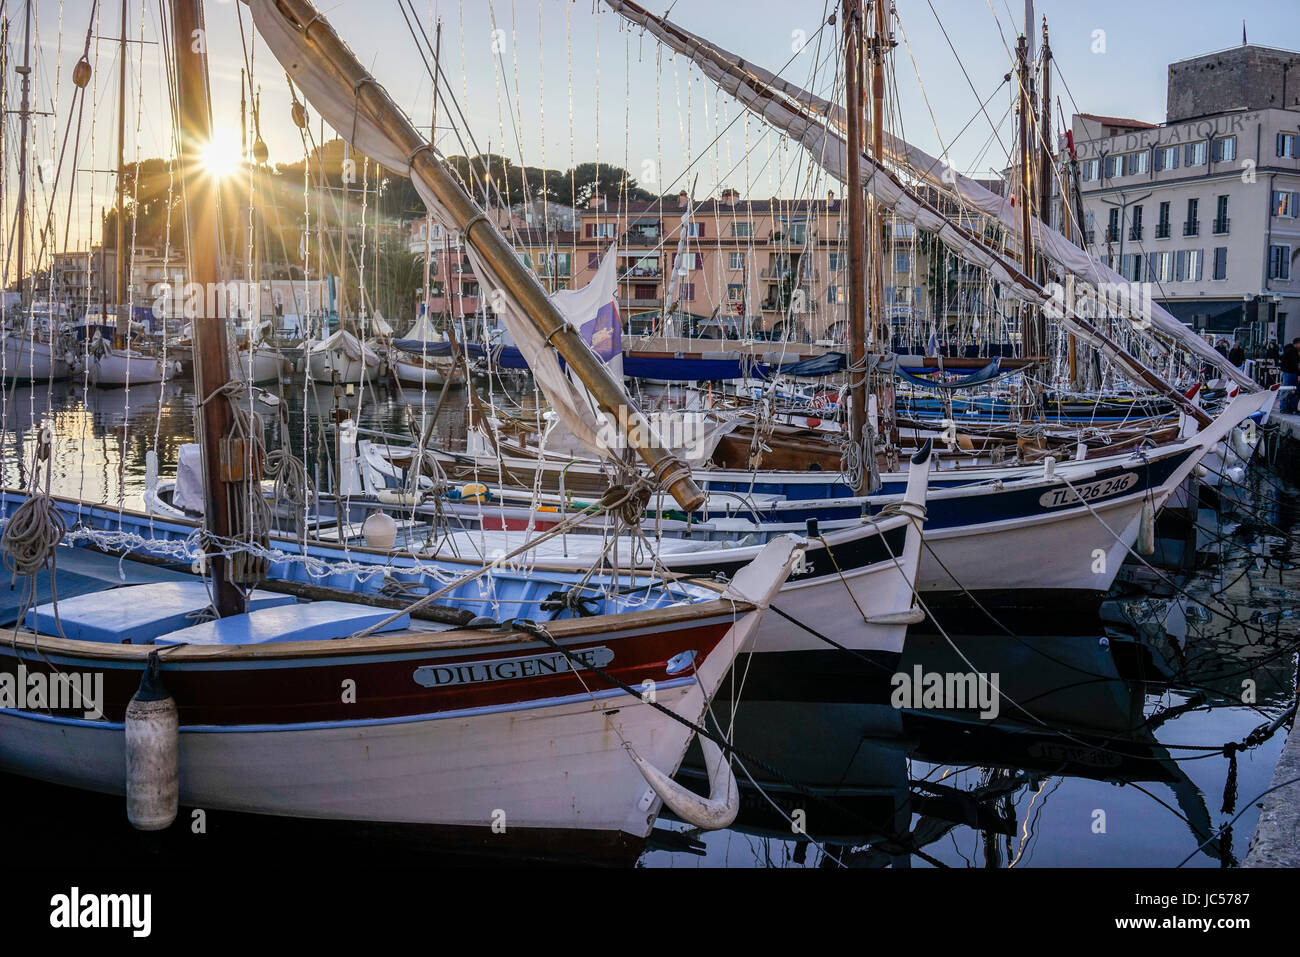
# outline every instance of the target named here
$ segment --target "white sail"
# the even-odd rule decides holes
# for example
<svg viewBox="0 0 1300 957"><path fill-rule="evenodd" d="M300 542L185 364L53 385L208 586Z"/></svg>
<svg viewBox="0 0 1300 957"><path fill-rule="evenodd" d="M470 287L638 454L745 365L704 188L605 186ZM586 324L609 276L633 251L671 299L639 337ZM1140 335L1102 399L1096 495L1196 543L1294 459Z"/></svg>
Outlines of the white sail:
<svg viewBox="0 0 1300 957"><path fill-rule="evenodd" d="M636 4L618 0L604 0L618 14L647 30L665 45L690 58L711 80L754 112L797 138L830 174L843 182L847 175L846 116L843 108L731 53L665 19L652 16ZM939 189L955 193L972 207L1019 234L1020 214L1007 197L997 195L924 151L886 132L883 137L887 156ZM936 210L928 214L903 195L909 192L865 155L862 161L867 189L904 219L938 235L964 259L986 269L1004 285L1011 279L980 244L957 240L932 224L937 219L947 222ZM1068 272L1096 286L1128 286L1127 280L1034 216L1030 222L1034 238L1044 256ZM1252 392L1260 387L1228 362L1201 337L1153 301L1148 303L1150 325ZM1014 297L1043 304L1044 299L1012 283L1007 290ZM768 94L777 92L792 101L787 106ZM809 123L809 114L815 115L827 125ZM1071 329L1078 335L1089 337L1084 330Z"/></svg>
<svg viewBox="0 0 1300 957"><path fill-rule="evenodd" d="M274 56L325 120L355 148L390 169L409 174L412 156L404 155L353 89L347 88L333 68L314 55L300 27L271 0L249 0L256 27ZM470 243L464 249L488 298L530 366L535 379L563 424L584 446L599 456L618 457L601 438L602 426L594 406L562 371L556 352L528 318L505 284ZM449 231L458 231L456 220L418 176L412 176L413 184L434 219ZM489 219L482 222L496 229ZM626 407L635 407L629 397Z"/></svg>

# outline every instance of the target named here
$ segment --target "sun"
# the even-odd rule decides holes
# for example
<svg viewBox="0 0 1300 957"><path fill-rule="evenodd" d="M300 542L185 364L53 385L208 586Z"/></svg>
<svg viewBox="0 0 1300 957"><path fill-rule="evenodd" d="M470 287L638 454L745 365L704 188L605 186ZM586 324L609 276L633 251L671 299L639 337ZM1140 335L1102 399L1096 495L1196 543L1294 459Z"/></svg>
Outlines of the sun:
<svg viewBox="0 0 1300 957"><path fill-rule="evenodd" d="M241 161L239 142L236 137L228 132L219 130L215 132L202 151L202 164L207 173L217 179L224 179L236 171Z"/></svg>

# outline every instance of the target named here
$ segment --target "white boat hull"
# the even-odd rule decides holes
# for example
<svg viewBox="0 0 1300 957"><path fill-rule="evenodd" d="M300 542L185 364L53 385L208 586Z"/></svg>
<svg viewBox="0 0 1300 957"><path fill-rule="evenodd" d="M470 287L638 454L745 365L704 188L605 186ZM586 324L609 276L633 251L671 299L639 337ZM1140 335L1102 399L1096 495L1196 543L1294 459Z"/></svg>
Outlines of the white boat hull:
<svg viewBox="0 0 1300 957"><path fill-rule="evenodd" d="M142 354L116 349L109 349L100 355L90 352L88 371L91 384L103 387L120 387L158 383L166 379L169 370L162 360Z"/></svg>
<svg viewBox="0 0 1300 957"><path fill-rule="evenodd" d="M3 376L7 381L22 382L35 382L67 379L71 371L70 365L62 355L56 354L49 344L38 340L29 339L21 335L6 335L3 339Z"/></svg>
<svg viewBox="0 0 1300 957"><path fill-rule="evenodd" d="M377 373L377 364L368 364L361 359L351 357L341 349L332 349L309 353L307 364L307 373L314 381L326 383L359 384L364 381L371 381Z"/></svg>

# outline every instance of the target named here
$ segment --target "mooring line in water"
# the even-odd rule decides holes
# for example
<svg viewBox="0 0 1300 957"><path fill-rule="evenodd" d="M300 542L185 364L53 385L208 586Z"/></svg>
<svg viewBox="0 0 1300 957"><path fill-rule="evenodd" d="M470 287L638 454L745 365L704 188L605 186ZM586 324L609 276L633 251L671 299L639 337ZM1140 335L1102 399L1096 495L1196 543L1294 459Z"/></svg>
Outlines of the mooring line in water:
<svg viewBox="0 0 1300 957"><path fill-rule="evenodd" d="M1090 513L1115 540L1119 544L1123 545L1127 552L1135 558L1175 592L1207 610L1215 611L1208 603L1193 595L1175 581L1154 566L1132 546L1127 544L1101 517L1089 501L1083 500L1067 477L1061 475L1062 481L1083 503ZM1250 625L1241 619L1221 601L1217 601L1222 609L1221 614L1246 632L1250 631ZM1261 637L1265 636L1261 627Z"/></svg>
<svg viewBox="0 0 1300 957"><path fill-rule="evenodd" d="M1234 817L1215 834L1205 840L1184 858L1175 868L1181 868L1207 844L1229 832L1238 819L1265 796L1272 793L1300 782L1300 775L1276 785L1272 786L1256 795L1239 810Z"/></svg>

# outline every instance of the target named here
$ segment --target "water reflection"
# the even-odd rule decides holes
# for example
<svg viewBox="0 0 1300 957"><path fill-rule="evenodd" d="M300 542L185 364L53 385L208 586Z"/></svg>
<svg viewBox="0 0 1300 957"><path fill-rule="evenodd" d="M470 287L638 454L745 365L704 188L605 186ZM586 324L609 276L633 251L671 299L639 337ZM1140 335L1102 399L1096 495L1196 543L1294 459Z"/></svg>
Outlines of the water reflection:
<svg viewBox="0 0 1300 957"><path fill-rule="evenodd" d="M730 830L701 835L666 820L640 864L655 867L738 866L916 867L1135 866L1223 866L1241 861L1258 812L1253 806L1221 837L1218 830L1270 781L1283 738L1277 734L1229 759L1221 751L1282 713L1294 696L1300 589L1294 547L1298 498L1268 473L1258 472L1247 488L1223 490L1223 518L1202 510L1202 548L1218 556L1185 584L1191 598L1173 594L1110 603L1095 621L1061 621L1060 634L1016 637L1005 635L909 635L899 671L909 673L977 672L999 675L1000 705L996 719L983 720L975 709L894 708L888 675L859 675L857 662L839 661L820 679L790 684L749 672L733 709L725 687L715 711L725 727L734 713L737 746L756 759L737 774L742 786L742 815ZM173 472L179 445L193 440L197 403L188 384L178 382L127 390L84 390L78 382L6 389L0 415L0 461L6 486L24 486L41 422L51 420L55 433L54 492L131 507L141 504L148 451L157 451L161 474ZM371 389L352 395L299 383L272 385L286 412L262 404L269 448L287 444L310 463L328 462L332 439L323 426L345 407L364 427L401 436L437 403L439 391ZM213 814L221 839L196 846L176 835L176 854L257 852L270 837L301 860L323 854L428 864L430 850L379 829L303 822L249 821ZM87 823L80 847L115 848L126 862L162 853L124 825L120 803L5 777L4 788L29 821L47 807L49 826L23 829L41 841L72 814ZM464 448L464 391L453 389L435 425L435 440L449 448Z"/></svg>

